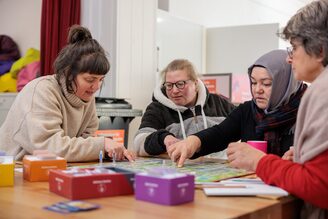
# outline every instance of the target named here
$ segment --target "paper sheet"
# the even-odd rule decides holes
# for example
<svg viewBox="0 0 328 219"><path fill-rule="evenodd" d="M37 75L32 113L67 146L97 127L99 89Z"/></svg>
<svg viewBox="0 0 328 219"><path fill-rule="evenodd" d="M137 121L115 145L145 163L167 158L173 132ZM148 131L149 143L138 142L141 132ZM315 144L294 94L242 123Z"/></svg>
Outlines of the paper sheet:
<svg viewBox="0 0 328 219"><path fill-rule="evenodd" d="M262 180L258 179L246 179L238 178L240 179L236 179L224 180L220 182L220 184L227 186L227 188L205 188L203 189L206 195L209 196L250 196L263 195L282 196L286 196L290 193L278 187L265 184ZM245 188L228 188L229 186L233 186L234 185L240 185L244 187Z"/></svg>

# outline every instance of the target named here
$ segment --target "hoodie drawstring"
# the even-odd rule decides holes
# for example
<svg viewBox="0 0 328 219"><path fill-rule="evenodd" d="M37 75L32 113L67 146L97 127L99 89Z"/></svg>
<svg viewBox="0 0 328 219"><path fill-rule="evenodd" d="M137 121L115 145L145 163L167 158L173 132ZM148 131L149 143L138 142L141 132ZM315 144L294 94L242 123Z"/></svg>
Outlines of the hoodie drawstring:
<svg viewBox="0 0 328 219"><path fill-rule="evenodd" d="M207 121L204 110L203 111L203 107L201 107L201 112L204 124L204 129L207 129L208 128Z"/></svg>
<svg viewBox="0 0 328 219"><path fill-rule="evenodd" d="M179 110L177 110L178 113L181 126L182 136L183 134L183 139L186 139L186 135L185 131L184 124L182 117L182 116Z"/></svg>

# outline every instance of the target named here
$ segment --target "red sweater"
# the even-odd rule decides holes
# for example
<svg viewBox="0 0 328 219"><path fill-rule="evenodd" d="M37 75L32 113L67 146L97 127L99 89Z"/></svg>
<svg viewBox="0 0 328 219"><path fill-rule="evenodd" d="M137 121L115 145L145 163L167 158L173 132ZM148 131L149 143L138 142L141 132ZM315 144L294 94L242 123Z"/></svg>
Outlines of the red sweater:
<svg viewBox="0 0 328 219"><path fill-rule="evenodd" d="M290 193L320 208L328 209L328 150L311 159L303 164L295 163L290 161L284 160L277 156L272 154L264 156L259 162L257 166L256 173L265 183L275 185L284 189Z"/></svg>

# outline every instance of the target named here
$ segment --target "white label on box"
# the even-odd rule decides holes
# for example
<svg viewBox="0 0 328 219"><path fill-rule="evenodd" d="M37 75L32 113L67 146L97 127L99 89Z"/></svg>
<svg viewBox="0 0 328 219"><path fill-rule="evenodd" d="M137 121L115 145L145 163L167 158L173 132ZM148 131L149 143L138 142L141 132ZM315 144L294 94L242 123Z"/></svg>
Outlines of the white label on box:
<svg viewBox="0 0 328 219"><path fill-rule="evenodd" d="M154 183L145 182L145 184L143 184L147 187L151 187L156 188L158 187L158 184Z"/></svg>
<svg viewBox="0 0 328 219"><path fill-rule="evenodd" d="M189 186L189 183L181 183L176 186L179 188L185 187Z"/></svg>
<svg viewBox="0 0 328 219"><path fill-rule="evenodd" d="M14 162L13 156L0 156L0 164L13 164Z"/></svg>
<svg viewBox="0 0 328 219"><path fill-rule="evenodd" d="M55 177L55 181L57 182L57 190L60 191L62 190L62 183L65 181L61 178Z"/></svg>
<svg viewBox="0 0 328 219"><path fill-rule="evenodd" d="M106 184L111 183L111 180L96 180L92 182L94 183L92 184L105 184L108 183Z"/></svg>
<svg viewBox="0 0 328 219"><path fill-rule="evenodd" d="M59 167L56 166L41 166L41 169L55 169Z"/></svg>
<svg viewBox="0 0 328 219"><path fill-rule="evenodd" d="M41 159L33 155L25 155L25 156L24 158L31 161L41 161L56 160L62 160L65 158L59 157L58 156L54 159Z"/></svg>

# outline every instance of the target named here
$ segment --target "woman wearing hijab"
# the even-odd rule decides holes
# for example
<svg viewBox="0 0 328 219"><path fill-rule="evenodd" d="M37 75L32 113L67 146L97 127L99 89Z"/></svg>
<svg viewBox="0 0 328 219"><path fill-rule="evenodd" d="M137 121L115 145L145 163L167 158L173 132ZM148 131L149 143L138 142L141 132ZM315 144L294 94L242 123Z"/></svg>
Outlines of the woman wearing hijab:
<svg viewBox="0 0 328 219"><path fill-rule="evenodd" d="M190 136L184 140L170 146L168 152L171 159L178 162L178 166L183 166L184 161L188 158L195 158L226 149L229 143L239 141L245 142L249 140L266 140L268 144L268 152L276 155L281 156L293 145L294 129L296 118L300 100L307 86L301 82L296 81L293 76L291 69L291 65L285 62L288 55L286 51L282 50L274 50L260 57L253 65L249 67L248 72L253 99L240 105L220 124L207 129Z"/></svg>
<svg viewBox="0 0 328 219"><path fill-rule="evenodd" d="M285 160L273 155L267 155L243 143L234 143L230 144L227 150L228 158L232 166L253 171L266 183L275 185L304 200L301 218L313 218L317 219L328 218L328 137L327 133L328 125L328 100L327 96L328 92L327 86L328 80L328 0L321 0L312 2L301 9L291 18L283 30L282 35L284 39L289 40L292 47L288 48L289 54L287 61L292 65L294 77L298 80L302 80L311 83L311 85L302 98L297 117L297 121L295 131L294 152L291 150L288 154L292 159Z"/></svg>

